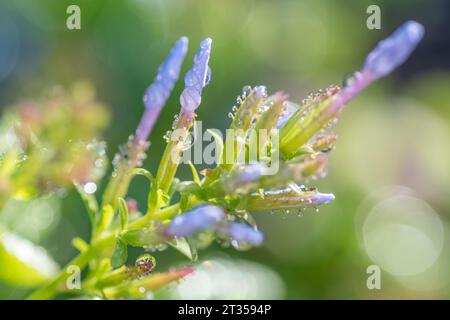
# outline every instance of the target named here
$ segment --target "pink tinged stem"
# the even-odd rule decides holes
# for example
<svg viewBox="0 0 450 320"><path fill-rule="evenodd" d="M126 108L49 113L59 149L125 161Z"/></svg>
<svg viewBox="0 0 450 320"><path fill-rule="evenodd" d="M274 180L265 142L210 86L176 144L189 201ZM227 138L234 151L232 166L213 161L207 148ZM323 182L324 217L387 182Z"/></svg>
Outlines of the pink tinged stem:
<svg viewBox="0 0 450 320"><path fill-rule="evenodd" d="M161 108L149 108L145 109L144 113L136 130L136 141L145 141L147 140L150 133L153 128L160 113L161 109Z"/></svg>
<svg viewBox="0 0 450 320"><path fill-rule="evenodd" d="M328 115L335 115L355 96L374 81L373 77L368 70L363 70L355 73L352 77L347 83L345 87L335 96L327 111Z"/></svg>

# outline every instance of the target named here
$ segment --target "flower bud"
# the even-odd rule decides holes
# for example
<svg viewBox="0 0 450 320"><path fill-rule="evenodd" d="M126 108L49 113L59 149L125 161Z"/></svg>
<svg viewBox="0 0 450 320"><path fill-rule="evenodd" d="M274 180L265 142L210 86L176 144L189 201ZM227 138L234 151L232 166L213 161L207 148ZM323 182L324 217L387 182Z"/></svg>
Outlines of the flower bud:
<svg viewBox="0 0 450 320"><path fill-rule="evenodd" d="M211 76L211 70L208 64L210 56L212 39L211 38L207 38L201 42L200 47L196 55L195 55L193 67L185 74L185 88L180 97L181 110L192 114L197 109L201 102L201 96L203 88L208 84Z"/></svg>
<svg viewBox="0 0 450 320"><path fill-rule="evenodd" d="M244 203L243 202L245 208L250 211L262 211L279 210L300 209L306 207L313 207L328 203L335 199L334 195L330 193L323 193L313 190L307 190L303 191L297 190L293 190L290 188L284 188L286 189L269 190L262 193L253 193L249 195Z"/></svg>
<svg viewBox="0 0 450 320"><path fill-rule="evenodd" d="M146 110L143 115L136 131L136 141L140 142L147 140L148 136L152 129L161 110L166 103L175 84L178 79L181 66L187 51L188 43L188 39L185 37L181 37L176 43L163 63L159 68L156 76L153 82L146 91L143 99Z"/></svg>
<svg viewBox="0 0 450 320"><path fill-rule="evenodd" d="M237 242L238 246L243 245L259 246L263 243L264 237L262 232L248 225L243 223L232 222L221 226L216 230L222 237L226 237L233 241Z"/></svg>
<svg viewBox="0 0 450 320"><path fill-rule="evenodd" d="M420 23L413 21L408 21L402 25L390 36L379 43L376 47L367 57L364 64L363 70L368 71L373 79L375 80L387 75L404 62L416 47L423 37L424 33L424 28Z"/></svg>
<svg viewBox="0 0 450 320"><path fill-rule="evenodd" d="M211 205L200 205L190 210L175 217L165 229L164 231L164 235L169 238L176 237L181 237L188 236L207 229L213 227L220 221L224 218L225 215L223 209L219 207Z"/></svg>
<svg viewBox="0 0 450 320"><path fill-rule="evenodd" d="M161 109L166 102L179 76L180 69L188 48L188 40L186 37L182 37L177 41L164 62L159 68L153 83L148 88L144 96L144 103L146 108L154 109L155 108Z"/></svg>

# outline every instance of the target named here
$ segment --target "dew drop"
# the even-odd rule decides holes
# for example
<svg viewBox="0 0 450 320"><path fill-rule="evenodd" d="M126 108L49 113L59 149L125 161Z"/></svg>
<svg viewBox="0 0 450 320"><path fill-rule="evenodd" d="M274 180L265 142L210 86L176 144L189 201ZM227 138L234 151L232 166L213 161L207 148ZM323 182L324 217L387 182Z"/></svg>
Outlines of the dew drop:
<svg viewBox="0 0 450 320"><path fill-rule="evenodd" d="M354 80L355 74L353 73L349 73L345 75L343 81L343 87L345 87L349 85L351 85L351 84Z"/></svg>
<svg viewBox="0 0 450 320"><path fill-rule="evenodd" d="M168 130L163 137L163 138L167 144L168 142L169 144L171 136L172 132L173 131Z"/></svg>
<svg viewBox="0 0 450 320"><path fill-rule="evenodd" d="M83 191L88 194L94 194L97 190L97 185L93 182L89 182L83 185Z"/></svg>
<svg viewBox="0 0 450 320"><path fill-rule="evenodd" d="M250 96L250 94L252 90L251 86L247 85L243 87L242 92L245 97L247 97L249 94Z"/></svg>
<svg viewBox="0 0 450 320"><path fill-rule="evenodd" d="M208 65L208 67L205 80L204 82L204 86L208 85L211 80L211 69Z"/></svg>
<svg viewBox="0 0 450 320"><path fill-rule="evenodd" d="M98 168L102 168L104 165L104 160L101 158L97 159L95 162L95 166Z"/></svg>

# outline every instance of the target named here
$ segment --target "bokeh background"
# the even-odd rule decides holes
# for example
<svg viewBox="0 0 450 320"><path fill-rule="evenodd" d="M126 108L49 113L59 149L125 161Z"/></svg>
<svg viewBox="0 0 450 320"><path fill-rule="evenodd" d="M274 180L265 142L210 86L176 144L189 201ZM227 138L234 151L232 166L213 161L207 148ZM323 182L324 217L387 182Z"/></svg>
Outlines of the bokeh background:
<svg viewBox="0 0 450 320"><path fill-rule="evenodd" d="M184 34L190 38L190 49L181 73L186 71L201 39L208 36L214 38L211 62L212 82L204 91L203 103L197 114L206 127L224 130L229 124L228 114L243 86L265 84L270 91L285 90L296 103L310 93L333 84L341 85L346 75L359 67L369 50L406 20L413 19L425 24L426 36L408 61L393 74L369 88L347 107L336 128L338 143L330 158L330 166L327 178L314 184L323 191L336 193L336 200L318 211L306 211L304 216L261 214L255 216L267 239L264 246L245 252L214 246L200 253L201 266L196 275L155 295L155 298L244 298L307 299L450 298L450 257L449 253L450 181L450 42L449 33L450 3L444 0L426 1L243 1L121 0L99 1L1 0L0 5L0 113L24 98L33 99L53 85L69 86L80 80L90 81L96 87L98 98L107 105L111 113L111 124L104 134L110 159L136 126L143 110L142 95L174 41ZM89 226L82 202L75 192L66 192L64 196L35 203L8 202L0 214L0 221L11 230L45 248L58 264L63 265L77 253L70 243L74 236L89 237ZM155 172L165 144L163 138L179 108L178 99L183 83L179 81L151 136L151 148L144 167ZM0 299L23 298L29 290L0 278ZM66 8L70 3L81 6L82 30L66 30ZM155 253L160 270L187 262L177 251ZM366 27L367 7L375 3L381 7L381 30L370 30ZM144 206L148 187L145 179L136 178L128 194ZM366 284L370 264L381 267L381 290L369 290ZM187 169L181 167L180 176L189 177Z"/></svg>

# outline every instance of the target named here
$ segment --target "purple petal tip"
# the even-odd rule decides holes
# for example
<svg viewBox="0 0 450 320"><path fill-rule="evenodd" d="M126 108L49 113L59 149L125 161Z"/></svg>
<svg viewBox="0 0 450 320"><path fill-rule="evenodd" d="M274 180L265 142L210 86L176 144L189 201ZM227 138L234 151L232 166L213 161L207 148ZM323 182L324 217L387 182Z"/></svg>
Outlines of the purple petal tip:
<svg viewBox="0 0 450 320"><path fill-rule="evenodd" d="M251 163L246 166L239 172L238 176L239 184L243 184L252 182L256 181L263 175L265 175L268 169L266 165L262 163L258 162L253 162L255 163Z"/></svg>
<svg viewBox="0 0 450 320"><path fill-rule="evenodd" d="M390 36L379 43L376 47L367 57L364 64L364 71L368 72L375 80L388 74L405 61L416 47L423 37L425 31L423 25L414 21L408 21L402 25Z"/></svg>
<svg viewBox="0 0 450 320"><path fill-rule="evenodd" d="M334 200L335 200L335 198L334 194L330 193L317 193L313 195L311 200L312 200L313 203L318 205L325 204L326 204Z"/></svg>
<svg viewBox="0 0 450 320"><path fill-rule="evenodd" d="M201 96L203 88L208 84L211 76L211 71L209 65L208 66L210 56L212 39L210 38L206 38L200 43L200 47L194 59L193 67L186 73L185 80L185 88L180 97L180 102L182 110L189 112L193 112L197 109L201 102Z"/></svg>
<svg viewBox="0 0 450 320"><path fill-rule="evenodd" d="M165 104L175 84L178 79L182 63L186 54L188 46L188 37L181 37L174 45L163 64L159 68L157 74L152 84L147 89L143 99L146 108L157 109L161 109Z"/></svg>
<svg viewBox="0 0 450 320"><path fill-rule="evenodd" d="M165 229L163 234L167 237L179 237L188 236L193 234L207 229L213 227L217 223L223 219L225 214L222 208L216 206L210 205L200 205L186 212L175 217Z"/></svg>
<svg viewBox="0 0 450 320"><path fill-rule="evenodd" d="M224 234L229 236L233 240L241 244L245 244L254 246L258 246L262 244L264 240L264 236L262 232L246 224L234 222L232 222L225 227L222 231Z"/></svg>

